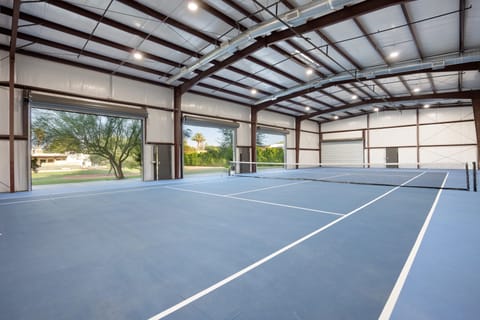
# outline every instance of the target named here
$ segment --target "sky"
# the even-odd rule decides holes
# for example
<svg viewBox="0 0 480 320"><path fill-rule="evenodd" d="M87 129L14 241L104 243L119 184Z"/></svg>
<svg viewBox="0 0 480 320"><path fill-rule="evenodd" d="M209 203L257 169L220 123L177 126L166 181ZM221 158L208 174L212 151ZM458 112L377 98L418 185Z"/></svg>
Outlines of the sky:
<svg viewBox="0 0 480 320"><path fill-rule="evenodd" d="M204 127L185 125L184 130L189 128L192 132L192 138L195 133L199 132L203 134L206 139L206 145L211 146L219 146L218 140L220 139L221 135L218 128L214 128ZM264 144L269 145L277 143L283 141L283 136L279 135L265 134ZM191 147L196 147L197 143L189 139L187 141L188 145L193 146Z"/></svg>

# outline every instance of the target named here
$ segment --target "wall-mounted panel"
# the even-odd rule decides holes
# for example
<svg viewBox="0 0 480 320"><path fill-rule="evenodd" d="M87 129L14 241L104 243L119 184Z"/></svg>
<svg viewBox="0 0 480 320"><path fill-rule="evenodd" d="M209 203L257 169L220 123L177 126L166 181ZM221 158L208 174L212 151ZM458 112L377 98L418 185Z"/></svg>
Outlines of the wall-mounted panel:
<svg viewBox="0 0 480 320"><path fill-rule="evenodd" d="M146 123L146 133L147 143L174 143L173 113L173 112L158 110L148 108L148 117Z"/></svg>
<svg viewBox="0 0 480 320"><path fill-rule="evenodd" d="M145 105L154 106L165 108L173 109L173 90L171 89L153 85L120 77L112 76L112 89L111 98L117 100L145 104Z"/></svg>
<svg viewBox="0 0 480 320"><path fill-rule="evenodd" d="M443 108L421 109L419 112L419 121L421 124L426 123L431 123L452 121L471 120L473 119L473 111L472 107L456 107L454 108Z"/></svg>
<svg viewBox="0 0 480 320"><path fill-rule="evenodd" d="M417 149L415 148L399 148L398 151L398 158L399 158L398 162L400 163L399 167L402 168L416 168L417 158Z"/></svg>
<svg viewBox="0 0 480 320"><path fill-rule="evenodd" d="M323 133L322 136L322 140L339 140L358 139L362 139L362 131L358 130L354 130L356 131L341 132L335 133Z"/></svg>
<svg viewBox="0 0 480 320"><path fill-rule="evenodd" d="M0 192L8 192L11 190L9 189L10 183L9 158L9 144L8 140L0 140Z"/></svg>
<svg viewBox="0 0 480 320"><path fill-rule="evenodd" d="M304 130L316 132L319 132L319 124L316 122L307 120L301 122L301 129Z"/></svg>
<svg viewBox="0 0 480 320"><path fill-rule="evenodd" d="M317 148L318 150L319 144L319 135L314 133L301 132L300 147L301 148Z"/></svg>
<svg viewBox="0 0 480 320"><path fill-rule="evenodd" d="M420 147L420 163L443 163L441 164L449 163L456 164L456 167L462 167L462 164L466 162L470 163L477 160L477 150L476 146L449 146L447 147Z"/></svg>
<svg viewBox="0 0 480 320"><path fill-rule="evenodd" d="M16 82L20 84L72 93L94 97L103 98L109 98L111 93L111 76L107 74L92 71L66 65L33 58L21 55L17 55L16 62L17 67L16 72L17 77Z"/></svg>
<svg viewBox="0 0 480 320"><path fill-rule="evenodd" d="M476 136L475 125L473 121L463 122L443 124L424 125L420 126L419 131L420 145L435 145L458 144L465 144L476 143Z"/></svg>
<svg viewBox="0 0 480 320"><path fill-rule="evenodd" d="M370 128L379 127L386 127L404 125L416 125L416 110L404 110L402 111L386 111L374 113L370 113Z"/></svg>
<svg viewBox="0 0 480 320"><path fill-rule="evenodd" d="M278 126L287 129L291 129L295 128L295 117L280 114L264 110L257 113L257 120L259 124L262 124Z"/></svg>
<svg viewBox="0 0 480 320"><path fill-rule="evenodd" d="M347 119L333 121L321 124L321 132L336 131L349 130L362 129L367 127L367 116L365 115L361 116Z"/></svg>
<svg viewBox="0 0 480 320"><path fill-rule="evenodd" d="M392 128L386 129L374 129L370 130L369 137L370 135L369 144L370 147L378 147L401 146L416 146L416 127L413 126L411 127Z"/></svg>
<svg viewBox="0 0 480 320"><path fill-rule="evenodd" d="M182 111L214 117L221 117L238 120L250 121L250 108L229 102L193 94L187 93L182 96Z"/></svg>
<svg viewBox="0 0 480 320"><path fill-rule="evenodd" d="M320 162L319 159L319 152L317 151L304 150L300 150L300 163L309 164L317 164Z"/></svg>

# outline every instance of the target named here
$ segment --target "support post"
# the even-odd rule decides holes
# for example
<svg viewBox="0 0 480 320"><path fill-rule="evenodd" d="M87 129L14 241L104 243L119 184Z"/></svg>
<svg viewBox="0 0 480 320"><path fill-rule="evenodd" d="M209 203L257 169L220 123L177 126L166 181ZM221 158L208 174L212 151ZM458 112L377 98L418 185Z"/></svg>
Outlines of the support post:
<svg viewBox="0 0 480 320"><path fill-rule="evenodd" d="M258 112L253 106L251 109L251 158L253 163L257 162L256 144L257 138L256 140L257 132L257 116ZM256 165L252 164L251 170L253 174L254 173L256 172Z"/></svg>
<svg viewBox="0 0 480 320"><path fill-rule="evenodd" d="M174 91L174 152L174 173L175 171L174 179L180 179L183 177L182 162L182 145L183 143L182 138L183 134L182 134L181 111L181 100L182 94L179 88L175 88Z"/></svg>
<svg viewBox="0 0 480 320"><path fill-rule="evenodd" d="M295 157L296 169L300 168L299 167L298 163L300 162L300 148L301 128L301 119L300 117L296 117L295 122Z"/></svg>
<svg viewBox="0 0 480 320"><path fill-rule="evenodd" d="M474 115L474 119L476 132L477 148L477 159L476 164L478 165L480 162L480 97L476 97L472 99L472 104Z"/></svg>
<svg viewBox="0 0 480 320"><path fill-rule="evenodd" d="M9 62L9 165L10 169L9 176L10 191L11 193L15 192L15 129L14 124L15 120L14 115L15 93L15 58L17 34L19 16L20 6L20 0L15 0L13 4L13 12L12 19L10 43Z"/></svg>

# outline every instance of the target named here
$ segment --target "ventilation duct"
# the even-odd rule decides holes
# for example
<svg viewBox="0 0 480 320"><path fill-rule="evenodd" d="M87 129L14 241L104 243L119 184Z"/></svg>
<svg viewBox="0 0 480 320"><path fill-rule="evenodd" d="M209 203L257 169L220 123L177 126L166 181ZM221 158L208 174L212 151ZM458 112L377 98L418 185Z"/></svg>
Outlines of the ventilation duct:
<svg viewBox="0 0 480 320"><path fill-rule="evenodd" d="M300 25L309 19L325 15L359 0L326 0L322 1L315 1L280 15L262 23L258 24L242 33L230 40L222 43L218 48L208 53L193 65L188 67L182 68L180 72L167 79L167 83L170 84L182 77L189 74L207 64L211 61L227 54L232 54L248 43L255 42L255 38L267 35L275 31L285 28L284 22L288 23L292 27Z"/></svg>

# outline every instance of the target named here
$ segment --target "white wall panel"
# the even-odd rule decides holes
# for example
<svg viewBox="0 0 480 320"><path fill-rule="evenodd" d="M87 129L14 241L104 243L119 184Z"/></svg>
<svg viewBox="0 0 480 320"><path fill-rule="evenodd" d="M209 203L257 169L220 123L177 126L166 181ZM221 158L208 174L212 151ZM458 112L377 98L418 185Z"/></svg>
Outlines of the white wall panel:
<svg viewBox="0 0 480 320"><path fill-rule="evenodd" d="M9 144L8 140L0 140L0 192L9 192L9 185L10 185L9 181L10 177L9 164Z"/></svg>
<svg viewBox="0 0 480 320"><path fill-rule="evenodd" d="M452 146L448 147L420 147L420 162L425 163L453 163L460 162L462 163L476 161L477 157L477 153L476 146Z"/></svg>
<svg viewBox="0 0 480 320"><path fill-rule="evenodd" d="M287 129L295 128L295 118L291 116L284 115L276 113L263 110L263 111L258 112L257 119L258 123L261 125L268 125L268 124L281 127Z"/></svg>
<svg viewBox="0 0 480 320"><path fill-rule="evenodd" d="M398 158L399 158L398 162L405 165L398 166L401 168L409 168L416 167L417 159L417 149L415 148L399 148L398 151Z"/></svg>
<svg viewBox="0 0 480 320"><path fill-rule="evenodd" d="M236 142L238 146L250 146L251 142L250 138L251 132L251 128L250 124L242 122L239 123L239 128L237 128L236 133Z"/></svg>
<svg viewBox="0 0 480 320"><path fill-rule="evenodd" d="M319 159L319 152L317 151L304 150L300 150L300 163L309 164L316 164L320 162Z"/></svg>
<svg viewBox="0 0 480 320"><path fill-rule="evenodd" d="M17 55L16 62L17 83L21 84L73 93L77 94L103 98L109 98L111 93L111 79L110 75L61 64L19 55Z"/></svg>
<svg viewBox="0 0 480 320"><path fill-rule="evenodd" d="M232 103L216 99L206 97L194 94L187 93L182 96L182 110L186 112L190 112L200 114L217 117L222 117L247 121L250 121L250 109L242 105Z"/></svg>
<svg viewBox="0 0 480 320"><path fill-rule="evenodd" d="M445 108L421 109L419 115L419 123L430 123L450 121L467 120L473 119L473 111L472 107L459 107L455 108Z"/></svg>
<svg viewBox="0 0 480 320"><path fill-rule="evenodd" d="M111 99L133 102L154 106L173 109L173 90L150 84L114 76L112 78L112 88Z"/></svg>
<svg viewBox="0 0 480 320"><path fill-rule="evenodd" d="M463 144L476 143L476 138L475 125L473 121L469 122L464 122L444 124L426 125L422 125L419 129L420 145L434 145L457 144Z"/></svg>
<svg viewBox="0 0 480 320"><path fill-rule="evenodd" d="M153 164L152 166L153 158L153 146L151 145L144 145L143 152L143 161L144 165L143 168L143 177L144 181L151 181L154 179Z"/></svg>
<svg viewBox="0 0 480 320"><path fill-rule="evenodd" d="M315 132L319 132L319 125L317 122L311 121L305 120L307 121L302 121L301 125L301 129Z"/></svg>
<svg viewBox="0 0 480 320"><path fill-rule="evenodd" d="M416 145L416 127L411 127L392 128L386 129L374 129L370 130L370 137L369 146L372 147L400 146L409 146Z"/></svg>
<svg viewBox="0 0 480 320"><path fill-rule="evenodd" d="M0 133L5 135L9 134L9 91L8 87L0 87ZM23 113L22 90L15 89L14 114L14 135L23 135L23 127L22 119Z"/></svg>
<svg viewBox="0 0 480 320"><path fill-rule="evenodd" d="M147 138L147 143L173 143L174 141L173 115L173 112L159 110L153 109L148 109L147 128L146 136Z"/></svg>
<svg viewBox="0 0 480 320"><path fill-rule="evenodd" d="M321 149L321 163L331 163L354 164L364 163L364 159L363 140L347 140L345 141L340 141L322 142Z"/></svg>
<svg viewBox="0 0 480 320"><path fill-rule="evenodd" d="M28 141L25 141L15 141L14 149L15 165L14 177L15 181L15 191L28 191L29 189L28 179L30 171L30 166L28 163L29 157L28 152L29 154L28 147Z"/></svg>
<svg viewBox="0 0 480 320"><path fill-rule="evenodd" d="M333 131L347 130L362 129L367 127L367 116L365 115L361 116L347 119L333 121L321 124L321 128L322 132Z"/></svg>
<svg viewBox="0 0 480 320"><path fill-rule="evenodd" d="M295 148L295 130L288 130L289 132L290 133L286 135L286 148Z"/></svg>
<svg viewBox="0 0 480 320"><path fill-rule="evenodd" d="M300 147L301 148L318 148L319 146L319 136L318 134L303 132L301 132Z"/></svg>
<svg viewBox="0 0 480 320"><path fill-rule="evenodd" d="M341 132L335 133L326 133L322 134L322 140L339 140L358 139L362 139L362 131L358 130L354 130L356 131Z"/></svg>
<svg viewBox="0 0 480 320"><path fill-rule="evenodd" d="M296 161L296 157L295 150L286 150L286 162L289 163L295 163Z"/></svg>
<svg viewBox="0 0 480 320"><path fill-rule="evenodd" d="M370 163L374 163L373 164L377 163L384 164L386 161L386 150L383 148L379 149L370 149Z"/></svg>
<svg viewBox="0 0 480 320"><path fill-rule="evenodd" d="M9 59L0 59L0 81L8 81L9 79ZM9 52L5 51L0 51L0 55L1 57L5 57L9 55Z"/></svg>
<svg viewBox="0 0 480 320"><path fill-rule="evenodd" d="M399 111L386 111L375 113L370 114L370 128L379 127L383 127L403 125L416 125L416 110L405 110L401 112Z"/></svg>

